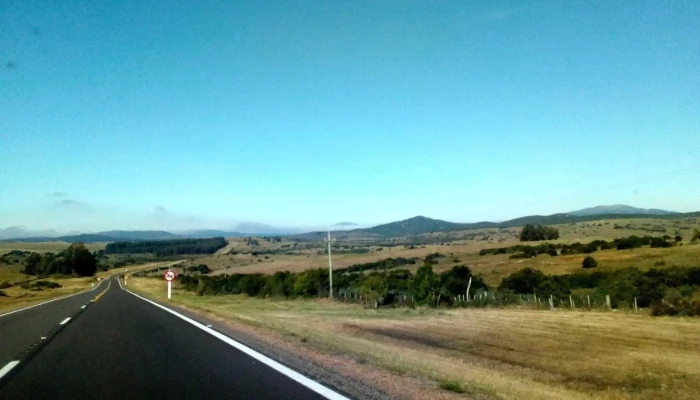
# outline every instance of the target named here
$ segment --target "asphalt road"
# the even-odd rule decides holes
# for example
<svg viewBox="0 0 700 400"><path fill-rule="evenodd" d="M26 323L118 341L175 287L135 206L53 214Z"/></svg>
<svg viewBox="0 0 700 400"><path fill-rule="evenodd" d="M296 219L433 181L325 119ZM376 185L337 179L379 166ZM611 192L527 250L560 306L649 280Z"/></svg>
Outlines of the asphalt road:
<svg viewBox="0 0 700 400"><path fill-rule="evenodd" d="M80 398L123 399L159 398L168 399L343 399L340 395L283 367L256 353L250 355L232 345L232 340L193 324L121 289L114 277L111 286L99 300L91 304L79 315L68 323L40 350L27 360L19 363L12 372L0 381L0 399L76 399ZM51 315L51 323L58 323L64 315L42 310L41 315ZM67 298L71 305L81 303Z"/></svg>
<svg viewBox="0 0 700 400"><path fill-rule="evenodd" d="M108 281L102 281L91 290L62 299L52 301L45 304L18 311L11 312L6 314L0 313L0 335L0 369L10 361L18 358L33 345L41 341L41 337L45 337L50 334L52 330L56 329L65 318L72 317L81 311L81 307L89 303L98 294L108 286Z"/></svg>

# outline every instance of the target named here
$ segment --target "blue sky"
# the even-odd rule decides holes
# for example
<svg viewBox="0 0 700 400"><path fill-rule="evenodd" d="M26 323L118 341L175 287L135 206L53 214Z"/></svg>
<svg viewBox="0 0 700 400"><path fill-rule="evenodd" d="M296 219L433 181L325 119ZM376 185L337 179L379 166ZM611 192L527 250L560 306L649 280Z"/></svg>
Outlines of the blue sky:
<svg viewBox="0 0 700 400"><path fill-rule="evenodd" d="M530 2L400 1L335 2L299 1L268 2L182 1L59 2L0 0L0 226L24 225L31 229L69 230L227 228L241 221L257 221L279 226L324 226L346 220L369 225L421 215L458 221L499 220L531 214L548 214L601 204L619 203L684 211L700 210L700 27L700 1L534 1Z"/></svg>

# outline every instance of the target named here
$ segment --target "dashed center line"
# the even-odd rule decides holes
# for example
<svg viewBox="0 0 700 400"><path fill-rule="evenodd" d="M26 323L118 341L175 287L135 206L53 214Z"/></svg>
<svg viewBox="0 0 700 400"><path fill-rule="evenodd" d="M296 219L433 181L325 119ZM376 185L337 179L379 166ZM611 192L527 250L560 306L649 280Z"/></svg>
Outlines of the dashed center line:
<svg viewBox="0 0 700 400"><path fill-rule="evenodd" d="M1 369L0 370L0 378L1 378L13 369L19 362L18 360L15 360L10 362Z"/></svg>
<svg viewBox="0 0 700 400"><path fill-rule="evenodd" d="M67 323L67 322L71 320L71 317L69 317L67 318L60 323L59 325L63 325Z"/></svg>
<svg viewBox="0 0 700 400"><path fill-rule="evenodd" d="M84 305L80 308L82 309L86 308L86 305Z"/></svg>

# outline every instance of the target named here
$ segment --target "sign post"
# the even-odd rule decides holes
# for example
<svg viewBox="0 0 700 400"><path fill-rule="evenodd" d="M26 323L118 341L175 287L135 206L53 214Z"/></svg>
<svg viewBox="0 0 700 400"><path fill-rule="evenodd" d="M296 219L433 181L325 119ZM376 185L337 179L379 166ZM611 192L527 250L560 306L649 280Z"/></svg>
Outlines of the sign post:
<svg viewBox="0 0 700 400"><path fill-rule="evenodd" d="M168 295L168 299L171 299L171 294L172 282L175 278L175 273L176 272L168 270L164 275L164 277L168 284L168 289L167 291Z"/></svg>

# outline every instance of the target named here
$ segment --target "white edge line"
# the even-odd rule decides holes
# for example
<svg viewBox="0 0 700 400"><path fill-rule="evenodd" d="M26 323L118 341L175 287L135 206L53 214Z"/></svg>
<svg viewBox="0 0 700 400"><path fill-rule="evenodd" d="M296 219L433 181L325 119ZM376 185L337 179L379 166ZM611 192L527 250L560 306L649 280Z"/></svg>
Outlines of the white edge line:
<svg viewBox="0 0 700 400"><path fill-rule="evenodd" d="M71 320L71 317L69 317L65 319L58 325L63 325L65 324Z"/></svg>
<svg viewBox="0 0 700 400"><path fill-rule="evenodd" d="M66 299L77 295L86 293L94 290L98 288L105 279L101 280L96 286L86 291L83 291L54 299L41 303L30 306L16 310L4 314L0 314L0 317L2 317L22 311L43 305L56 301Z"/></svg>
<svg viewBox="0 0 700 400"><path fill-rule="evenodd" d="M330 400L349 400L348 398L279 363L234 340L229 337L211 329L200 323L188 317L132 292L122 287L125 291L164 310L204 331L257 360L306 387Z"/></svg>
<svg viewBox="0 0 700 400"><path fill-rule="evenodd" d="M1 369L0 370L0 379L9 372L17 365L19 364L19 361L17 360L13 360L15 361L11 361L7 364Z"/></svg>

